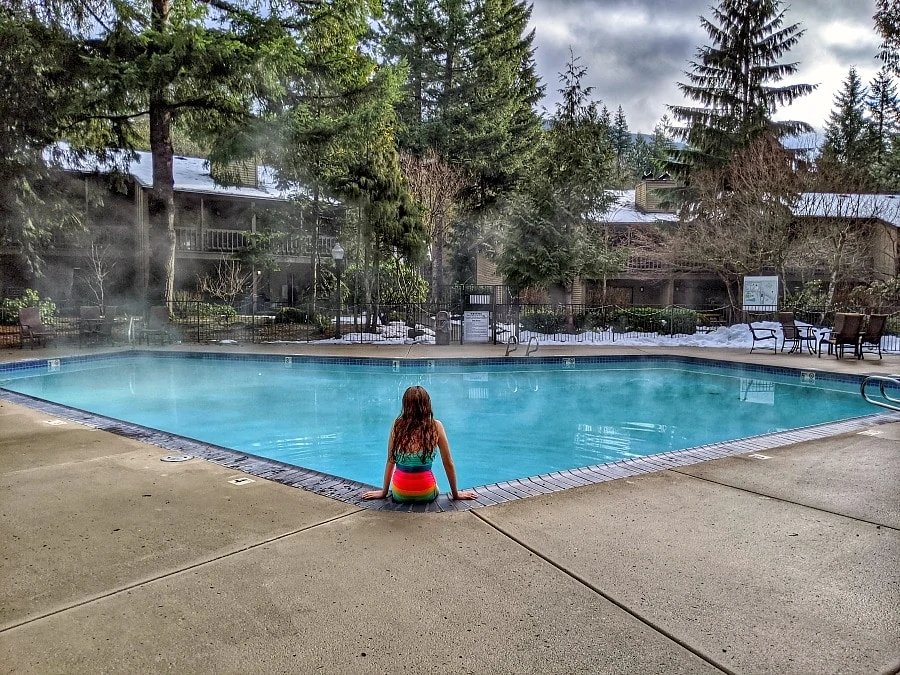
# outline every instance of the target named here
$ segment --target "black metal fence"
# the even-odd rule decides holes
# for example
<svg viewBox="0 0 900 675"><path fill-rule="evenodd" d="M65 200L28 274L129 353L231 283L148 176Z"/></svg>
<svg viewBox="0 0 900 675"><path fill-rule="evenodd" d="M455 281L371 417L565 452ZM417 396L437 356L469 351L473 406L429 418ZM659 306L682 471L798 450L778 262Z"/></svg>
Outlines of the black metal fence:
<svg viewBox="0 0 900 675"><path fill-rule="evenodd" d="M343 342L368 343L422 341L457 345L468 341L463 322L469 309L480 311L488 317L486 340L494 343L523 342L536 335L541 342L580 343L614 342L624 336L670 336L708 333L744 322L747 314L737 307L627 306L599 306L523 303L514 301L496 302L498 294L480 292L468 295L478 299L477 303L469 302L464 294L457 294L442 302L341 306L322 300L293 305L240 303L237 307L194 300L182 300L171 303L167 312L169 319L163 331L152 331L150 311L123 307L104 307L101 313L105 330L96 330L96 319L86 320L82 306L57 305L41 313L49 336L45 342L76 345L99 344L139 344L155 340L204 344L239 343L313 342L338 338ZM891 352L900 352L900 307L854 308L795 307L796 319L815 326L831 327L836 311L858 311L864 314L883 313L891 315L882 347ZM17 308L0 307L0 347L22 347ZM752 312L752 321L776 321L775 311Z"/></svg>

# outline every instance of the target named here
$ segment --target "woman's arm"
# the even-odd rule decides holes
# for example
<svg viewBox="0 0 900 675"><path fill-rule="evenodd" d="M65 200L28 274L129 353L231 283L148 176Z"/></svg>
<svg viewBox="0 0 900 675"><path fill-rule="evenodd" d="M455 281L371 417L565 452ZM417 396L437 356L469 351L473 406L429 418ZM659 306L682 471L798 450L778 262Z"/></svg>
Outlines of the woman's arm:
<svg viewBox="0 0 900 675"><path fill-rule="evenodd" d="M395 463L393 457L393 450L392 452L394 431L392 426L388 442L387 459L383 479L383 487L381 490L369 491L363 494L363 499L382 499L387 497L389 490Z"/></svg>
<svg viewBox="0 0 900 675"><path fill-rule="evenodd" d="M454 463L450 452L449 443L442 423L438 420L434 420L438 433L438 445L440 452L442 463L447 476L450 487L451 495L452 499L475 499L479 496L475 492L470 490L458 491L457 486L457 480Z"/></svg>

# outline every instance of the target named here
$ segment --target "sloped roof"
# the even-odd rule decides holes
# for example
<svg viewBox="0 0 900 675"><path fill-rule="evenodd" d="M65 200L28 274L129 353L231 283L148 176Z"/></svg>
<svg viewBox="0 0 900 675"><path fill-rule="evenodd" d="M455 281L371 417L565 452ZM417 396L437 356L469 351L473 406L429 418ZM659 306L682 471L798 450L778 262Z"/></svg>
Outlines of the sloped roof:
<svg viewBox="0 0 900 675"><path fill-rule="evenodd" d="M210 174L209 162L202 158L175 156L173 160L174 189L178 192L193 193L255 199L287 201L298 191L279 187L273 171L267 167L257 167L258 187L228 186L218 183ZM126 172L141 186L147 188L152 187L152 158L150 152L136 150L134 158L129 161L127 153L117 150L109 152L109 156L104 162L94 156L76 156L67 150L65 144L60 144L55 148L44 153L46 159L66 171L109 174L127 166Z"/></svg>
<svg viewBox="0 0 900 675"><path fill-rule="evenodd" d="M900 195L896 194L829 193L801 193L799 201L793 211L795 215L805 217L842 218L869 220L880 220L900 228Z"/></svg>
<svg viewBox="0 0 900 675"><path fill-rule="evenodd" d="M635 205L635 190L616 190L607 192L615 198L614 203L610 206L607 212L599 217L598 220L616 223L644 223L667 222L678 222L679 218L677 214L671 213L645 213L637 209Z"/></svg>

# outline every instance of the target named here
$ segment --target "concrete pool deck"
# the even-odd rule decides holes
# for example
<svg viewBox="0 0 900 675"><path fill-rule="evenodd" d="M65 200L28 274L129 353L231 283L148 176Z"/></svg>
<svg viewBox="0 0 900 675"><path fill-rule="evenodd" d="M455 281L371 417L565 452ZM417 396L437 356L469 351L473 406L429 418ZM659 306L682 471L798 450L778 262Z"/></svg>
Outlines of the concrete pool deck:
<svg viewBox="0 0 900 675"><path fill-rule="evenodd" d="M163 464L161 448L49 416L0 400L0 530L0 671L7 673L263 673L476 672L499 673L900 673L900 423L874 424L865 430L767 450L765 459L743 455L597 484L465 512L436 514L393 513L369 510L259 478L237 486L229 481L247 475L203 460ZM539 355L663 353L851 373L900 374L900 357L844 359L705 348L625 348L607 347L540 347ZM503 346L200 346L167 349L430 358L505 355ZM2 361L85 352L75 348L0 351Z"/></svg>

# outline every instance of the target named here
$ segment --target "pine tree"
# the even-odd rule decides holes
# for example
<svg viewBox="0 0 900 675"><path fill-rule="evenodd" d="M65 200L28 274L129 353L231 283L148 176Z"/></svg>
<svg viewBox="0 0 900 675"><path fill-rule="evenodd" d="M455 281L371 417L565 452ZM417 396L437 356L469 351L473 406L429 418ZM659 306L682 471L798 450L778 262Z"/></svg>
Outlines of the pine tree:
<svg viewBox="0 0 900 675"><path fill-rule="evenodd" d="M393 61L403 60L411 65L417 60L419 65L409 73L405 88L408 97L421 92L427 114L419 115L405 102L401 107L400 149L423 158L431 148L443 160L467 173L469 180L462 193L463 209L447 233L453 247L453 268L457 280L468 280L477 247L485 235L483 229L487 213L520 185L537 145L541 122L534 109L542 94L534 62L533 31L529 27L531 8L519 0L435 0L413 4L411 0L388 1L384 41L387 56Z"/></svg>
<svg viewBox="0 0 900 675"><path fill-rule="evenodd" d="M772 117L777 109L812 91L815 86L804 84L781 85L781 81L797 72L797 62L779 62L800 39L804 32L797 23L785 26L785 16L780 0L720 0L717 7L712 8L712 20L701 16L701 24L713 43L698 49L696 60L691 62L691 70L685 73L688 81L677 84L685 97L696 102L696 106L675 105L669 107L676 120L684 125L675 129L677 138L687 143L687 147L679 153L671 168L684 175L692 168L721 166L736 152L746 147L759 136L767 132L779 138L813 129L807 123L796 121L774 121Z"/></svg>
<svg viewBox="0 0 900 675"><path fill-rule="evenodd" d="M382 25L381 44L385 54L389 61L405 67L407 76L404 86L405 95L397 105L399 122L398 139L400 146L418 156L424 154L432 143L426 132L428 123L433 121L437 112L437 105L441 67L440 60L444 29L440 7L437 0L385 0L385 17Z"/></svg>
<svg viewBox="0 0 900 675"><path fill-rule="evenodd" d="M582 85L586 70L573 54L561 76L561 98L536 160L535 171L528 185L527 202L519 203L512 214L512 225L497 268L510 284L522 288L533 286L560 285L566 290L567 304L571 304L574 280L593 268L595 247L594 225L609 206L609 198L606 192L612 181L615 159L608 138L609 130L602 120L597 103L590 98L592 88Z"/></svg>
<svg viewBox="0 0 900 675"><path fill-rule="evenodd" d="M78 213L66 201L67 184L66 174L54 167L56 156L47 164L45 150L62 137L70 116L78 112L69 91L80 85L81 70L80 51L61 27L43 24L28 12L5 6L0 11L0 91L5 92L0 98L0 240L14 245L18 251L19 265L29 274L40 275L45 247L57 231L79 227Z"/></svg>
<svg viewBox="0 0 900 675"><path fill-rule="evenodd" d="M610 138L612 146L616 159L616 182L618 187L622 187L628 183L626 172L627 157L632 145L632 140L623 108L620 105L617 110L610 131Z"/></svg>
<svg viewBox="0 0 900 675"><path fill-rule="evenodd" d="M867 90L860 79L855 67L851 67L841 89L834 97L834 107L828 118L825 129L825 137L822 149L822 160L862 172L871 160L871 153L873 149L873 138L871 126L865 116L866 108Z"/></svg>
<svg viewBox="0 0 900 675"><path fill-rule="evenodd" d="M211 137L226 127L246 120L264 108L271 72L278 66L287 28L272 15L264 18L227 3L182 3L171 0L74 2L46 2L42 0L19 0L40 16L48 29L63 31L80 52L73 65L80 68L79 83L66 90L76 111L67 118L68 137L101 153L108 147L131 148L136 136L135 124L140 118L148 119L153 179L148 195L150 250L148 267L139 269L136 293L149 304L173 299L175 268L175 223L172 131L177 124Z"/></svg>
<svg viewBox="0 0 900 675"><path fill-rule="evenodd" d="M888 69L895 75L900 75L900 0L876 0L877 11L874 17L876 29L882 37L880 48L879 57Z"/></svg>
<svg viewBox="0 0 900 675"><path fill-rule="evenodd" d="M897 87L887 68L883 67L870 84L868 97L866 101L873 156L870 166L874 178L880 189L894 191L898 186L900 159L894 152L900 133L900 97L898 97Z"/></svg>
<svg viewBox="0 0 900 675"><path fill-rule="evenodd" d="M651 139L649 155L650 164L649 168L654 174L659 175L665 172L667 168L670 164L675 153L676 147L669 135L671 126L669 117L664 115L654 128L654 131Z"/></svg>

